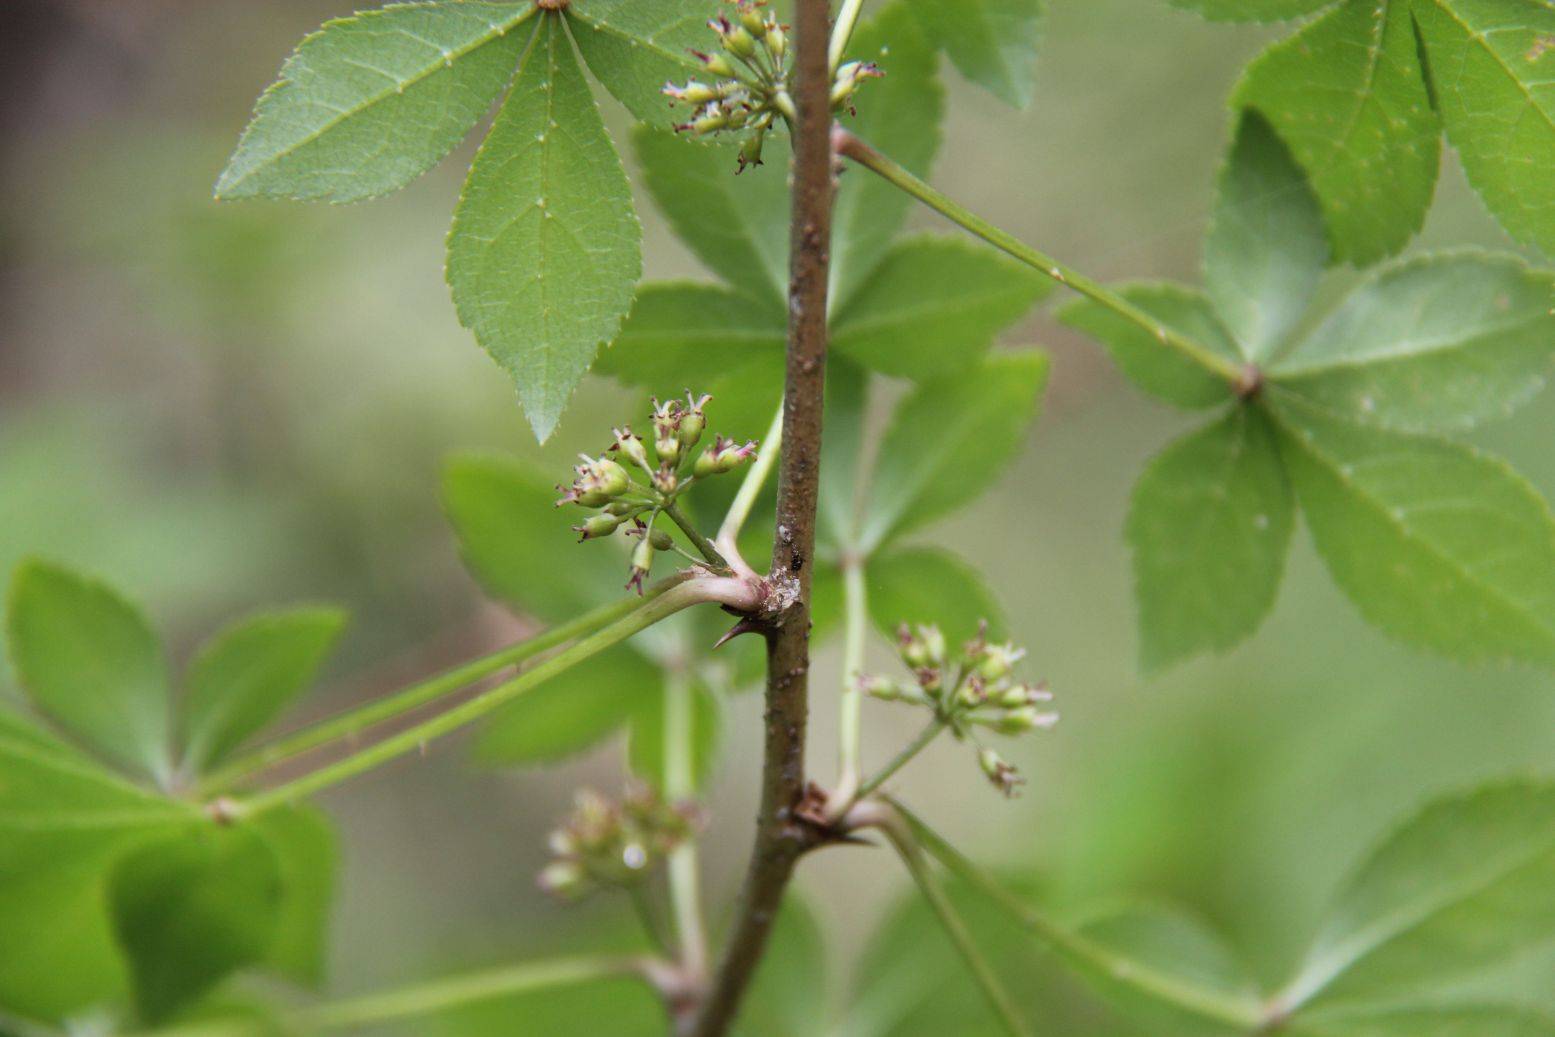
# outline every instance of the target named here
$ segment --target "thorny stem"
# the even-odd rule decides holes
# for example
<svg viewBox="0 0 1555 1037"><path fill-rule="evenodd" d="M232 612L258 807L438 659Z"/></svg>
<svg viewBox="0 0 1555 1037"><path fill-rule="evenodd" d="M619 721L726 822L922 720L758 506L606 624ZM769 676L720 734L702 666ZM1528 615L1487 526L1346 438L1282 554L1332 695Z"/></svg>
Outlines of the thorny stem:
<svg viewBox="0 0 1555 1037"><path fill-rule="evenodd" d="M523 673L429 719L348 756L253 797L232 807L239 816L255 814L301 799L424 747L427 743L483 717L536 686L688 606L715 601L748 610L758 605L759 591L739 578L700 576L679 584L609 625L589 635Z"/></svg>
<svg viewBox="0 0 1555 1037"><path fill-rule="evenodd" d="M809 603L819 484L827 336L827 293L833 184L830 77L827 61L829 0L796 0L793 87L796 102L790 247L789 327L772 580L795 586L794 603L766 627L767 655L762 789L754 845L729 937L715 977L690 1032L699 1037L716 1037L727 1032L762 954L797 859L815 840L815 833L794 816L805 787L804 756L809 664Z"/></svg>
<svg viewBox="0 0 1555 1037"><path fill-rule="evenodd" d="M784 413L780 405L758 453L747 472L728 510L715 539L716 546L740 572L742 566L748 571L738 549L738 538L756 503L781 451Z"/></svg>
<svg viewBox="0 0 1555 1037"><path fill-rule="evenodd" d="M654 982L654 962L636 957L576 957L524 963L442 979L394 991L345 1000L299 1011L290 1018L304 1032L338 1029L350 1029L425 1016L492 999L612 977L640 977Z"/></svg>
<svg viewBox="0 0 1555 1037"><path fill-rule="evenodd" d="M861 772L861 729L862 693L858 683L863 667L867 625L867 604L863 560L854 554L843 557L841 565L844 583L844 641L841 691L839 697L839 775L832 799L835 806L832 811L833 818L840 818L858 797Z"/></svg>
<svg viewBox="0 0 1555 1037"><path fill-rule="evenodd" d="M623 597L530 638L465 663L392 694L324 720L263 747L210 774L201 784L202 795L214 794L286 760L338 740L354 738L368 728L403 715L471 685L511 665L515 665L615 621L694 576L692 571L682 571L648 588L642 597Z"/></svg>
<svg viewBox="0 0 1555 1037"><path fill-rule="evenodd" d="M1011 1000L1003 985L979 949L975 940L951 902L912 829L890 810L883 812L878 826L901 858L925 899L963 959L1006 1031L1013 1037L1030 1037L1030 1032Z"/></svg>
<svg viewBox="0 0 1555 1037"><path fill-rule="evenodd" d="M670 853L667 864L668 883L681 965L689 975L700 980L705 974L707 966L706 935L701 905L697 840L685 839ZM675 803L694 796L694 703L691 683L683 669L675 668L668 673L665 691L664 754L665 764L664 787L666 798Z"/></svg>
<svg viewBox="0 0 1555 1037"><path fill-rule="evenodd" d="M667 501L661 509L682 531L705 559L719 572L726 574L733 572L730 564L709 539L698 530L693 522L685 515L674 501Z"/></svg>
<svg viewBox="0 0 1555 1037"><path fill-rule="evenodd" d="M863 7L864 0L844 0L832 30L828 52L829 69L834 74L841 64L846 49Z"/></svg>
<svg viewBox="0 0 1555 1037"><path fill-rule="evenodd" d="M1127 957L1053 922L1000 884L903 805L883 795L860 805L860 809L883 804L912 834L916 842L958 878L999 904L1014 922L1031 932L1073 965L1107 981L1125 986L1147 997L1224 1026L1247 1032L1261 1032L1269 1021L1257 1002L1227 996L1191 985Z"/></svg>
<svg viewBox="0 0 1555 1037"><path fill-rule="evenodd" d="M956 203L848 131L838 127L833 137L837 153L863 166L968 231L1052 279L1088 297L1151 334L1156 340L1225 380L1240 394L1247 390L1249 370L1173 330L1108 288L1024 243Z"/></svg>

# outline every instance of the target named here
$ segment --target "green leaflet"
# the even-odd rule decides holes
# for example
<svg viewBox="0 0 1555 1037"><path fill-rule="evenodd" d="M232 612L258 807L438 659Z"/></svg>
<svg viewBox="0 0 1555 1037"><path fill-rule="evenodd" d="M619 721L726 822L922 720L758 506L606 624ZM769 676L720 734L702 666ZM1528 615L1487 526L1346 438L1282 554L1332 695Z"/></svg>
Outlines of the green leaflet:
<svg viewBox="0 0 1555 1037"><path fill-rule="evenodd" d="M1549 42L1555 30L1555 9L1536 0L1417 0L1412 7L1429 57L1431 79L1447 136L1457 150L1470 181L1512 237L1555 252L1555 189L1545 172L1555 161L1555 55L1550 54Z"/></svg>
<svg viewBox="0 0 1555 1037"><path fill-rule="evenodd" d="M1025 107L1032 99L1035 81L1034 68L1042 31L1043 5L1041 0L913 0L911 5L928 35L938 43L963 75L1014 107Z"/></svg>
<svg viewBox="0 0 1555 1037"><path fill-rule="evenodd" d="M1330 1013L1320 1012L1301 1016L1285 1031L1292 1037L1555 1037L1555 1019L1529 1010L1507 1006L1459 1006L1454 1005L1396 1009L1375 1009Z"/></svg>
<svg viewBox="0 0 1555 1037"><path fill-rule="evenodd" d="M277 857L252 828L207 825L137 849L118 864L109 878L108 897L115 935L128 958L134 980L137 1009L149 1024L163 1021L183 1005L201 995L234 969L259 961L274 938L283 889Z"/></svg>
<svg viewBox="0 0 1555 1037"><path fill-rule="evenodd" d="M1136 485L1126 528L1133 554L1135 590L1139 608L1142 667L1149 672L1203 651L1224 651L1248 637L1267 616L1275 601L1294 522L1294 502L1269 422L1258 409L1238 406L1215 422L1173 443L1151 463Z"/></svg>
<svg viewBox="0 0 1555 1037"><path fill-rule="evenodd" d="M1336 259L1365 264L1397 251L1420 227L1433 194L1438 165L1439 128L1423 76L1408 4L1397 0L1349 0L1266 51L1249 66L1232 99L1237 106L1256 109L1269 121L1306 171L1323 210Z"/></svg>
<svg viewBox="0 0 1555 1037"><path fill-rule="evenodd" d="M185 764L199 771L219 763L248 738L269 725L313 682L318 670L344 628L346 616L341 610L314 608L262 614L229 626L207 641L189 667L182 725Z"/></svg>
<svg viewBox="0 0 1555 1037"><path fill-rule="evenodd" d="M13 578L7 615L7 635L10 654L25 690L36 707L74 736L118 762L165 783L171 775L169 681L160 646L140 612L107 587L43 562L25 562Z"/></svg>
<svg viewBox="0 0 1555 1037"><path fill-rule="evenodd" d="M326 963L328 928L334 901L338 855L336 835L327 817L315 807L304 804L271 811L251 821L252 826L276 858L281 884L281 900L275 923L275 931L266 954L266 962L277 971L301 983L316 986L323 981Z"/></svg>
<svg viewBox="0 0 1555 1037"><path fill-rule="evenodd" d="M595 745L626 723L649 697L657 693L661 678L655 666L633 648L623 646L604 652L529 691L495 713L482 727L473 750L477 761L488 766L529 766L562 760Z"/></svg>
<svg viewBox="0 0 1555 1037"><path fill-rule="evenodd" d="M871 81L857 96L857 116L842 115L837 122L880 149L918 176L927 175L939 147L945 94L937 73L937 57L933 41L920 29L908 5L921 6L921 0L900 0L884 7L872 20L859 26L851 39L846 58L878 62L888 75ZM847 300L883 258L891 241L904 225L912 199L903 192L861 169L843 173L834 204L830 276L832 308Z"/></svg>
<svg viewBox="0 0 1555 1037"><path fill-rule="evenodd" d="M666 82L706 76L706 68L690 54L693 48L705 48L708 43L707 21L712 12L702 4L680 0L575 0L566 7L566 17L574 40L595 78L639 120L665 127L676 121L661 90Z"/></svg>
<svg viewBox="0 0 1555 1037"><path fill-rule="evenodd" d="M474 163L449 234L447 275L461 320L518 384L519 398L537 436L543 441L552 432L570 395L589 368L600 345L612 339L631 304L632 291L641 270L640 228L632 207L629 186L560 22L550 16L540 21L509 96Z"/></svg>
<svg viewBox="0 0 1555 1037"><path fill-rule="evenodd" d="M887 637L893 636L899 623L939 625L951 645L963 644L977 633L979 621L987 620L991 638L1004 637L1007 627L1004 611L992 589L974 567L947 550L928 547L892 548L868 559L866 567L866 588L868 611L878 630Z"/></svg>
<svg viewBox="0 0 1555 1037"><path fill-rule="evenodd" d="M1281 1004L1297 1010L1297 1021L1330 1005L1359 1002L1397 1003L1400 998L1431 991L1548 938L1555 915L1555 789L1539 782L1507 782L1437 799L1396 830L1368 857L1342 892L1299 975L1280 998ZM1318 1026L1315 1033L1403 1033L1395 1029L1333 1029ZM1442 1033L1500 1033L1460 1029Z"/></svg>
<svg viewBox="0 0 1555 1037"><path fill-rule="evenodd" d="M788 200L787 179L789 152L786 135L772 133L767 144L764 164L735 175L737 146L703 143L639 126L631 137L648 189L677 234L711 272L757 302L774 308L781 328L788 280Z"/></svg>
<svg viewBox="0 0 1555 1037"><path fill-rule="evenodd" d="M1259 114L1245 112L1220 179L1213 219L1205 245L1205 282L1208 295L1247 361L1262 364L1302 317L1328 261L1328 248L1321 211L1302 172L1283 143Z"/></svg>
<svg viewBox="0 0 1555 1037"><path fill-rule="evenodd" d="M922 385L898 405L882 441L871 495L860 538L860 549L867 553L910 530L958 509L989 486L1001 473L1025 437L1047 379L1048 361L1043 353L1025 352L991 357L962 374Z"/></svg>
<svg viewBox="0 0 1555 1037"><path fill-rule="evenodd" d="M1419 257L1387 266L1345 298L1327 319L1271 366L1270 377L1280 385L1321 407L1351 420L1411 430L1467 429L1486 419L1508 414L1543 388L1555 357L1555 276L1531 268L1515 257L1474 252L1452 252Z"/></svg>
<svg viewBox="0 0 1555 1037"><path fill-rule="evenodd" d="M870 276L834 315L832 349L865 367L887 374L921 380L961 371L987 349L998 331L1015 321L1049 290L1051 283L1030 268L1008 260L988 249L955 240L920 237L898 243L887 252Z"/></svg>
<svg viewBox="0 0 1555 1037"><path fill-rule="evenodd" d="M253 119L214 189L221 200L267 195L350 203L398 189L442 159L484 114L509 79L527 33L511 32L537 12L530 4L443 2L397 4L330 22L305 40L283 66L280 79L261 96Z"/></svg>
<svg viewBox="0 0 1555 1037"><path fill-rule="evenodd" d="M1157 336L1087 298L1078 298L1063 305L1055 314L1061 322L1100 341L1123 373L1144 391L1180 407L1203 408L1222 403L1229 397L1225 380L1161 343ZM1130 283L1114 288L1123 298L1171 329L1228 358L1240 360L1238 348L1218 318L1207 296L1197 289L1170 283Z"/></svg>
<svg viewBox="0 0 1555 1037"><path fill-rule="evenodd" d="M1248 21L1259 22L1292 19L1317 11L1332 4L1336 0L1167 0L1171 5L1198 13L1207 19L1221 21Z"/></svg>
<svg viewBox="0 0 1555 1037"><path fill-rule="evenodd" d="M739 374L766 359L781 358L786 338L785 317L779 305L757 302L733 290L714 285L678 282L648 283L641 288L616 342L601 355L594 371L636 386L676 385L680 388L705 386L709 381Z"/></svg>
<svg viewBox="0 0 1555 1037"><path fill-rule="evenodd" d="M1278 390L1269 409L1279 429L1282 455L1317 547L1336 582L1369 621L1403 642L1468 662L1514 660L1555 664L1555 527L1545 501L1506 465L1469 448L1427 437L1410 436L1341 422Z"/></svg>

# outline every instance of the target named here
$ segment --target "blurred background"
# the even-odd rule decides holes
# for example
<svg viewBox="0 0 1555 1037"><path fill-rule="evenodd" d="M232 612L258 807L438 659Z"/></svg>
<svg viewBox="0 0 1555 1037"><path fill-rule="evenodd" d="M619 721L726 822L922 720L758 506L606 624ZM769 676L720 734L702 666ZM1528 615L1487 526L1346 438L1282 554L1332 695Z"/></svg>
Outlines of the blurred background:
<svg viewBox="0 0 1555 1037"><path fill-rule="evenodd" d="M399 195L353 207L212 203L209 190L257 95L300 36L352 5L334 0L8 0L0 69L0 575L29 553L96 571L146 604L179 652L236 612L299 599L342 602L357 620L310 711L329 712L511 638L517 621L484 600L462 567L438 502L439 465L449 452L479 447L537 457L563 473L569 455L642 405L608 382L584 388L551 444L536 448L507 379L457 324L442 278L443 240L467 150ZM932 531L989 571L1037 673L1051 679L1065 716L1058 730L1012 751L1031 784L1010 804L987 790L962 747L935 746L896 787L975 857L998 863L1062 908L1116 895L1184 903L1219 926L1268 983L1284 977L1348 866L1399 815L1437 790L1548 763L1555 748L1555 700L1548 677L1519 670L1469 670L1402 651L1359 622L1299 533L1273 619L1243 648L1145 682L1138 671L1128 559L1120 534L1130 488L1146 459L1187 422L1128 388L1096 349L1034 311L1010 338L1050 348L1056 362L1048 402L1017 464L982 504ZM1052 0L1035 105L1015 114L945 69L952 102L936 183L1016 233L1102 279L1141 276L1196 280L1204 222L1228 124L1224 101L1241 66L1273 33L1204 23L1156 0ZM619 787L622 750L613 744L546 773L476 772L456 741L329 794L345 847L330 988L353 992L551 947L627 924L625 904L557 908L533 887L544 839L579 784ZM883 852L826 853L803 867L799 888L825 921L825 975L838 1001L906 881ZM709 894L714 916L729 904L743 864L754 806L758 700L735 700L714 791ZM1555 399L1546 398L1476 437L1555 495ZM1422 246L1464 243L1508 247L1449 158ZM1056 1033L1123 1033L1046 968L1030 989ZM703 275L642 195L648 277ZM817 664L813 758L826 779L833 753L834 651ZM866 751L879 761L915 729L916 717L871 703ZM625 113L604 101L619 138Z"/></svg>

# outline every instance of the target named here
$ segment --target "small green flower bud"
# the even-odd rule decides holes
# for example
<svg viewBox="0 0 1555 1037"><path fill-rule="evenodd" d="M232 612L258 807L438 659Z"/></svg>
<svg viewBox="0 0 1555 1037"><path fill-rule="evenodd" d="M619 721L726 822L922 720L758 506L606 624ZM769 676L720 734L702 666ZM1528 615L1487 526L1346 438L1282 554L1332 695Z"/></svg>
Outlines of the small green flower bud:
<svg viewBox="0 0 1555 1037"><path fill-rule="evenodd" d="M737 175L748 167L763 165L762 158L765 134L765 129L759 129L748 135L742 144L737 157L738 167L736 171Z"/></svg>
<svg viewBox="0 0 1555 1037"><path fill-rule="evenodd" d="M557 860L546 866L539 874L537 882L541 889L553 895L567 899L574 899L586 891L587 877L583 866L575 860Z"/></svg>
<svg viewBox="0 0 1555 1037"><path fill-rule="evenodd" d="M603 510L607 514L618 517L628 518L644 510L645 505L636 502L625 500L618 500L606 505Z"/></svg>
<svg viewBox="0 0 1555 1037"><path fill-rule="evenodd" d="M988 780L1007 797L1013 796L1016 786L1025 783L1014 767L1006 762L993 750L985 748L979 752L979 764Z"/></svg>
<svg viewBox="0 0 1555 1037"><path fill-rule="evenodd" d="M743 7L740 16L742 26L754 37L761 40L769 29L767 22L755 7Z"/></svg>
<svg viewBox="0 0 1555 1037"><path fill-rule="evenodd" d="M756 444L752 441L737 447L734 441L725 439L722 435L716 435L713 444L698 457L693 470L698 477L705 477L726 473L734 470L756 455Z"/></svg>
<svg viewBox="0 0 1555 1037"><path fill-rule="evenodd" d="M712 110L708 113L676 129L688 128L696 135L703 135L716 132L729 127L729 116L720 110Z"/></svg>
<svg viewBox="0 0 1555 1037"><path fill-rule="evenodd" d="M584 463L575 467L576 478L572 486L557 503L575 502L586 507L596 508L606 505L630 487L630 478L621 466L613 461L603 458L597 460L584 455L579 455Z"/></svg>
<svg viewBox="0 0 1555 1037"><path fill-rule="evenodd" d="M635 589L640 595L643 590L643 582L651 568L655 550L650 538L644 537L633 550L629 578L626 587L630 589Z"/></svg>
<svg viewBox="0 0 1555 1037"><path fill-rule="evenodd" d="M916 670L915 675L920 688L929 696L937 699L943 690L943 670L937 667L924 667Z"/></svg>
<svg viewBox="0 0 1555 1037"><path fill-rule="evenodd" d="M999 699L999 704L1007 708L1017 708L1051 701L1053 697L1052 693L1043 685L1016 684L1002 692Z"/></svg>
<svg viewBox="0 0 1555 1037"><path fill-rule="evenodd" d="M738 57L747 59L754 56L756 48L756 41L751 32L747 31L743 26L732 26L724 37L724 44L727 50Z"/></svg>
<svg viewBox="0 0 1555 1037"><path fill-rule="evenodd" d="M641 438L632 433L629 428L612 429L616 442L609 448L640 467L648 467L647 453Z"/></svg>
<svg viewBox="0 0 1555 1037"><path fill-rule="evenodd" d="M706 393L699 398L694 398L688 389L687 396L688 408L681 414L677 434L681 445L688 448L694 446L699 440L706 426L704 407L713 398Z"/></svg>
<svg viewBox="0 0 1555 1037"><path fill-rule="evenodd" d="M786 49L786 38L783 28L773 19L768 25L767 30L762 40L770 54L779 61L783 59Z"/></svg>
<svg viewBox="0 0 1555 1037"><path fill-rule="evenodd" d="M672 102L683 102L694 105L700 105L720 99L724 94L716 87L696 81L689 81L683 87L668 82L660 92L671 98Z"/></svg>
<svg viewBox="0 0 1555 1037"><path fill-rule="evenodd" d="M1016 647L1010 642L985 645L976 662L976 671L989 680L997 680L1010 674L1015 663L1025 656L1025 649Z"/></svg>
<svg viewBox="0 0 1555 1037"><path fill-rule="evenodd" d="M652 480L654 488L664 495L673 494L679 485L679 478L673 466L673 461L668 460L653 473Z"/></svg>
<svg viewBox="0 0 1555 1037"><path fill-rule="evenodd" d="M673 549L674 541L670 534L662 530L652 529L648 535L649 542L655 551L668 551Z"/></svg>
<svg viewBox="0 0 1555 1037"><path fill-rule="evenodd" d="M933 625L920 625L915 635L905 623L899 626L897 635L899 652L904 662L914 670L941 667L945 658L945 639L938 627Z"/></svg>
<svg viewBox="0 0 1555 1037"><path fill-rule="evenodd" d="M736 70L730 61L721 54L701 54L700 56L709 72L719 77L732 77L736 75Z"/></svg>
<svg viewBox="0 0 1555 1037"><path fill-rule="evenodd" d="M622 517L603 513L590 516L580 525L572 527L573 531L578 533L580 542L609 536L626 520Z"/></svg>
<svg viewBox="0 0 1555 1037"><path fill-rule="evenodd" d="M987 692L984 683L976 674L972 674L959 688L957 692L957 699L963 705L974 709L987 701Z"/></svg>
<svg viewBox="0 0 1555 1037"><path fill-rule="evenodd" d="M857 681L858 688L865 694L884 701L894 701L901 699L903 689L894 681L883 676L865 675L860 675Z"/></svg>
<svg viewBox="0 0 1555 1037"><path fill-rule="evenodd" d="M1037 728L1050 728L1056 724L1059 718L1057 713L1040 711L1033 706L1028 705L1006 711L996 722L995 729L1004 734L1021 734Z"/></svg>

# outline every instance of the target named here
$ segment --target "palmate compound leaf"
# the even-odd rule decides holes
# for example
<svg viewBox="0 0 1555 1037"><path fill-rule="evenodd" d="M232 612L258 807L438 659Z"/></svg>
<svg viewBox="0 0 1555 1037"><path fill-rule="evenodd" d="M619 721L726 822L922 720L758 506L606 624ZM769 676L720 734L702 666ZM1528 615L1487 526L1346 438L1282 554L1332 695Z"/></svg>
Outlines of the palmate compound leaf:
<svg viewBox="0 0 1555 1037"><path fill-rule="evenodd" d="M553 16L542 17L520 62L515 83L473 165L449 234L447 276L461 320L517 382L520 400L538 438L547 438L601 345L613 339L631 304L633 288L641 271L640 230L625 173L609 139L562 24Z"/></svg>
<svg viewBox="0 0 1555 1037"><path fill-rule="evenodd" d="M1034 95L1036 54L1041 40L1044 6L1041 0L912 0L911 6L930 38L936 41L962 74L1013 107L1025 107Z"/></svg>
<svg viewBox="0 0 1555 1037"><path fill-rule="evenodd" d="M464 1L396 4L330 22L304 40L284 66L279 80L260 97L254 117L214 190L219 199L268 196L350 202L397 190L441 160L479 120L509 80L529 33L513 31L538 14L533 4Z"/></svg>
<svg viewBox="0 0 1555 1037"><path fill-rule="evenodd" d="M1295 502L1282 465L1276 438L1267 418L1256 408L1236 406L1220 419L1174 442L1153 460L1136 485L1125 532L1132 550L1139 615L1141 664L1148 672L1201 652L1225 650L1241 642L1262 624L1275 600L1294 523Z"/></svg>
<svg viewBox="0 0 1555 1037"><path fill-rule="evenodd" d="M1424 77L1409 4L1400 0L1346 0L1253 60L1232 98L1235 106L1255 109L1267 119L1305 170L1322 205L1335 258L1364 265L1397 251L1420 227L1434 191L1438 165L1440 129Z"/></svg>
<svg viewBox="0 0 1555 1037"><path fill-rule="evenodd" d="M1349 294L1323 322L1271 365L1268 376L1277 384L1320 407L1351 420L1414 431L1467 429L1486 419L1507 414L1543 389L1555 360L1555 274L1530 268L1518 257L1471 251L1454 251L1413 258L1387 265Z"/></svg>
<svg viewBox="0 0 1555 1037"><path fill-rule="evenodd" d="M1415 1030L1383 1025L1340 1027L1329 1020L1358 1005L1432 1002L1434 994L1480 969L1548 940L1555 918L1555 790L1544 782L1508 781L1438 798L1394 831L1365 860L1342 891L1300 972L1275 1003L1294 1016L1296 1032L1340 1035L1548 1033L1509 1012L1503 1019L1506 1029L1471 1029L1442 1022ZM1311 1030L1299 1029L1310 1017Z"/></svg>
<svg viewBox="0 0 1555 1037"><path fill-rule="evenodd" d="M1271 389L1269 412L1278 430L1281 453L1316 546L1336 582L1367 620L1406 644L1468 662L1513 660L1555 665L1555 526L1546 502L1505 464L1473 449L1426 436L1414 436L1344 422L1279 389Z"/></svg>

